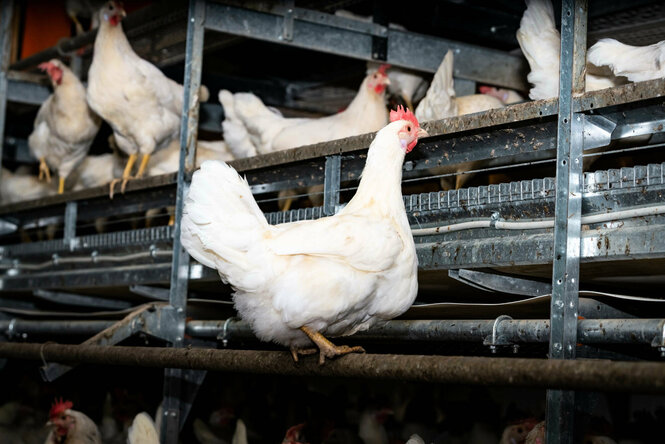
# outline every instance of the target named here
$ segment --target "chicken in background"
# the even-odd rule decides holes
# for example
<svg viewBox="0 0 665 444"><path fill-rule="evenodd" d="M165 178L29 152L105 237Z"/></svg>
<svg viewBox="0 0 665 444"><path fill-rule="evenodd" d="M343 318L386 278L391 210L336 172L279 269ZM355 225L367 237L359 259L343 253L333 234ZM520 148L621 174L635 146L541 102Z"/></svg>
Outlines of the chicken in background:
<svg viewBox="0 0 665 444"><path fill-rule="evenodd" d="M453 74L454 57L453 52L449 49L440 65L425 96L420 102L416 109L415 114L420 121L429 121L464 115L504 107L503 102L497 98L486 94L476 94L459 97L455 97Z"/></svg>
<svg viewBox="0 0 665 444"><path fill-rule="evenodd" d="M283 439L282 444L308 444L304 438L302 431L306 424L302 423L291 427L287 430Z"/></svg>
<svg viewBox="0 0 665 444"><path fill-rule="evenodd" d="M555 28L554 13L551 0L526 0L527 7L521 20L516 36L520 46L529 64L531 70L526 79L534 86L529 93L529 97L534 100L548 99L559 95L559 81L560 47L561 43L559 31ZM615 77L605 77L586 73L585 91L593 91L612 87L624 83Z"/></svg>
<svg viewBox="0 0 665 444"><path fill-rule="evenodd" d="M415 114L420 121L430 121L437 120L505 107L502 101L497 98L486 94L476 94L459 97L455 97L453 74L453 63L454 59L453 52L449 50L446 54L434 77L427 93L416 109ZM460 168L455 171L455 185L449 182L451 178L443 176L440 181L443 189L460 188L472 177L472 173L460 174L465 170ZM435 174L439 173L438 169L433 171Z"/></svg>
<svg viewBox="0 0 665 444"><path fill-rule="evenodd" d="M102 0L65 0L65 8L68 15L76 27L76 35L82 35L85 31L79 19L82 18L90 20L90 30L99 27L99 18L97 13L106 1Z"/></svg>
<svg viewBox="0 0 665 444"><path fill-rule="evenodd" d="M411 436L410 437L406 443L407 444L426 444L425 442L419 435L415 434Z"/></svg>
<svg viewBox="0 0 665 444"><path fill-rule="evenodd" d="M153 421L149 414L145 412L141 412L135 417L131 426L128 431L127 444L159 444L159 434Z"/></svg>
<svg viewBox="0 0 665 444"><path fill-rule="evenodd" d="M524 444L528 434L531 432L538 423L537 419L528 419L522 420L507 426L502 433L499 444Z"/></svg>
<svg viewBox="0 0 665 444"><path fill-rule="evenodd" d="M384 424L393 413L392 409L384 409L386 408L377 410L369 409L362 412L360 419L358 433L364 444L388 444L389 441L387 432L384 426Z"/></svg>
<svg viewBox="0 0 665 444"><path fill-rule="evenodd" d="M408 108L414 111L413 103L415 103L417 99L421 98L421 92L423 96L428 85L427 81L423 76L412 71L397 67L391 67L386 71L390 81L389 92L399 95L404 101ZM359 15L347 10L335 10L336 16L362 21L368 23L373 22L373 16L367 16ZM367 75L376 70L380 67L380 62L367 61ZM388 27L397 30L406 31L406 28L396 23L389 23Z"/></svg>
<svg viewBox="0 0 665 444"><path fill-rule="evenodd" d="M380 69L365 77L357 94L345 110L337 114L316 119L282 117L267 108L258 97L250 93L235 93L231 102L228 91L220 91L220 100L228 116L236 124L243 123L249 139L255 147L258 155L367 133L379 130L387 123L387 110L385 104L385 88L390 82L386 74L387 65L383 65ZM223 123L225 139L234 153L244 152L242 148L232 146L234 138L227 137L227 128Z"/></svg>
<svg viewBox="0 0 665 444"><path fill-rule="evenodd" d="M51 81L54 91L41 105L34 123L34 128L28 139L28 144L32 155L40 161L40 169L39 178L50 182L50 168L57 171L59 178L58 193L63 194L66 179L71 172L85 157L99 129L101 122L100 118L91 110L86 101L86 91L84 86L72 71L59 60L53 59L48 62L40 64L39 68L46 71Z"/></svg>
<svg viewBox="0 0 665 444"><path fill-rule="evenodd" d="M193 421L193 431L196 438L200 444L229 444L229 442L216 435L210 427L198 418ZM241 419L237 419L235 429L231 439L230 444L248 444L247 433L247 429L245 423Z"/></svg>
<svg viewBox="0 0 665 444"><path fill-rule="evenodd" d="M40 180L37 176L19 171L13 173L6 168L2 168L0 183L0 202L4 204L37 199L58 193L53 185Z"/></svg>
<svg viewBox="0 0 665 444"><path fill-rule="evenodd" d="M284 118L265 106L258 97L250 93L240 93L232 94L225 90L220 91L219 98L224 108L226 117L223 123L224 137L234 155L252 154L252 144L258 154L263 154L377 131L387 123L387 109L385 103L385 90L390 81L386 74L387 65L383 65L376 71L371 73L365 77L358 92L353 100L344 111L330 116L319 118ZM280 193L280 209L285 212L289 209L294 196L305 191L304 190L286 190ZM322 187L318 186L308 190L314 205L321 205Z"/></svg>
<svg viewBox="0 0 665 444"><path fill-rule="evenodd" d="M587 61L597 66L608 66L615 76L624 76L631 82L636 82L661 78L665 77L665 41L642 47L633 46L624 44L614 39L606 38L600 40L588 50Z"/></svg>
<svg viewBox="0 0 665 444"><path fill-rule="evenodd" d="M49 422L46 424L52 428L44 444L101 444L101 438L100 431L92 420L83 413L72 409L73 405L71 401L63 401L62 399L53 403L49 416Z"/></svg>
<svg viewBox="0 0 665 444"><path fill-rule="evenodd" d="M88 85L87 98L90 105L112 128L118 147L130 156L122 175L122 192L128 180L141 177L145 174L150 157L154 152L165 148L179 136L181 115L184 95L183 86L168 78L155 66L139 57L133 50L122 29L121 21L126 15L124 9L115 2L110 0L98 13L100 20L99 30L95 41L93 59L88 74ZM202 101L207 100L208 90L202 87L196 97ZM140 153L142 157L136 176L132 176L133 167ZM117 179L110 184L110 193L112 197Z"/></svg>
<svg viewBox="0 0 665 444"><path fill-rule="evenodd" d="M155 176L177 172L179 167L180 155L180 140L174 140L168 147L156 153L153 157L147 170L147 176ZM196 151L195 166L198 168L205 160L220 160L228 163L236 158L231 152L226 142L221 140L215 141L210 141L198 140L196 146Z"/></svg>
<svg viewBox="0 0 665 444"><path fill-rule="evenodd" d="M222 162L206 161L194 175L185 204L182 225L182 243L189 253L202 264L217 269L223 281L233 285L235 306L242 318L248 322L259 339L290 347L294 361L301 354L317 353L311 347L313 342L320 351L319 361L353 352L364 352L361 347L335 346L322 335L345 336L398 316L411 306L417 294L417 261L414 244L401 193L401 173L405 154L411 151L420 137L427 135L411 112L391 111L391 123L378 132L367 153L367 159L356 194L340 212L331 217L270 226L253 197L246 180L241 178L234 169Z"/></svg>
<svg viewBox="0 0 665 444"><path fill-rule="evenodd" d="M524 97L516 91L511 89L504 88L500 88L489 86L484 85L477 88L481 94L486 94L494 97L498 99L505 105L509 105L526 101L525 100Z"/></svg>

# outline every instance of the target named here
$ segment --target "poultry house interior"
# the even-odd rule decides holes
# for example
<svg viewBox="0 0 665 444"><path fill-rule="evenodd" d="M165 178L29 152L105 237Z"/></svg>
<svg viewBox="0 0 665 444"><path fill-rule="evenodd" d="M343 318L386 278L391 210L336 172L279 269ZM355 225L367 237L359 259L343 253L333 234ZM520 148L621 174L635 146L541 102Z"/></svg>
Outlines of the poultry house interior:
<svg viewBox="0 0 665 444"><path fill-rule="evenodd" d="M665 158L663 154L665 115L665 3L652 0L418 0L408 3L361 0L211 1L4 0L2 12L0 238L0 443L403 443L657 443L665 412L665 236Z"/></svg>

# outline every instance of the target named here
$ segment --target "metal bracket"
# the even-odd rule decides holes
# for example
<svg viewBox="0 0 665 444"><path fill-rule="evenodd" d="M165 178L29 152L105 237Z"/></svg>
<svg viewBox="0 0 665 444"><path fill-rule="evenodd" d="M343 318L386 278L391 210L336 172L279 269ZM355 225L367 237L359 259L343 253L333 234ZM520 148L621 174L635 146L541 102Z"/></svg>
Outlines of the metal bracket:
<svg viewBox="0 0 665 444"><path fill-rule="evenodd" d="M652 342L651 346L657 348L660 353L661 358L665 358L665 321L663 321L662 324L661 331L660 335L655 337Z"/></svg>
<svg viewBox="0 0 665 444"><path fill-rule="evenodd" d="M552 290L551 284L543 282L510 276L502 275L474 270L462 269L457 270L449 270L449 276L454 279L466 284L485 291L494 292L501 292L511 294L533 297L544 295L551 294Z"/></svg>
<svg viewBox="0 0 665 444"><path fill-rule="evenodd" d="M64 231L63 240L65 244L69 246L70 251L74 251L76 248L76 232L77 210L77 201L68 201L65 208L64 225Z"/></svg>
<svg viewBox="0 0 665 444"><path fill-rule="evenodd" d="M372 59L380 61L387 61L388 44L388 40L386 36L382 36L372 35L372 48L371 55ZM380 25L384 27L388 27L388 19L385 10L385 4L381 1L375 0L374 4L372 20L374 24Z"/></svg>
<svg viewBox="0 0 665 444"><path fill-rule="evenodd" d="M492 328L492 334L483 340L483 344L489 346L491 353L496 354L498 346L512 346L513 353L517 353L519 350L519 345L511 342L507 340L505 336L501 335L498 335L498 327L501 322L507 320L513 320L513 318L507 315L501 315L495 319Z"/></svg>
<svg viewBox="0 0 665 444"><path fill-rule="evenodd" d="M334 215L337 211L339 206L340 196L341 168L341 155L326 156L325 165L324 190L324 196L323 211L326 216Z"/></svg>
<svg viewBox="0 0 665 444"><path fill-rule="evenodd" d="M285 7L283 18L283 25L282 29L281 40L288 41L293 41L294 15L294 0L288 0L283 2Z"/></svg>
<svg viewBox="0 0 665 444"><path fill-rule="evenodd" d="M125 318L83 342L82 345L92 345L107 346L116 344L130 337L136 333L144 329L149 320L150 315L154 315L157 307L155 304L145 304L125 317ZM63 375L75 367L57 363L47 364L45 361L43 366L39 369L42 377L45 381L51 382Z"/></svg>
<svg viewBox="0 0 665 444"><path fill-rule="evenodd" d="M610 144L613 139L613 132L617 127L617 123L604 116L596 114L591 115L583 115L583 120L582 124L583 128L583 149L587 150L607 146Z"/></svg>

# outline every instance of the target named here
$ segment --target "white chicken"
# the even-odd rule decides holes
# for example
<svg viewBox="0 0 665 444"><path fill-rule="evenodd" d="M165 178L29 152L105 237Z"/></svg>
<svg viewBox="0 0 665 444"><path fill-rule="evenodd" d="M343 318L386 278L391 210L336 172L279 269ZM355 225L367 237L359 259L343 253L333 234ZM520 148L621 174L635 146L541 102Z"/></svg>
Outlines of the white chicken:
<svg viewBox="0 0 665 444"><path fill-rule="evenodd" d="M559 74L561 41L559 32L556 28L554 20L554 11L550 0L526 0L527 7L522 17L516 37L531 69L526 79L534 86L529 93L529 97L534 100L548 99L559 95ZM586 73L585 91L591 91L603 89L615 86L621 83L617 78L599 76Z"/></svg>
<svg viewBox="0 0 665 444"><path fill-rule="evenodd" d="M179 136L181 114L184 96L183 87L163 74L157 67L142 59L134 52L123 31L121 21L126 13L115 1L109 1L99 12L100 24L94 47L93 60L89 70L87 98L90 105L112 127L118 147L130 156L123 172L122 191L130 177L139 153L142 157L136 177L143 177L151 155L157 150L163 149ZM203 102L207 99L207 91L203 86L198 94ZM111 195L116 181L111 182Z"/></svg>
<svg viewBox="0 0 665 444"><path fill-rule="evenodd" d="M49 413L49 420L47 425L53 427L44 444L101 444L101 435L99 430L93 421L88 416L81 412L72 409L72 402L59 400L54 403Z"/></svg>
<svg viewBox="0 0 665 444"><path fill-rule="evenodd" d="M263 154L316 143L358 135L379 130L387 123L388 116L385 101L385 88L390 83L385 72L387 65L366 77L354 99L345 110L337 114L316 119L294 118L285 118L276 114L265 106L258 97L249 93L235 93L232 102L226 92L220 93L220 99L230 120L235 124L242 123L247 131L247 136L259 154ZM228 137L228 128L223 124L226 140L234 154L246 152L247 149L234 146L234 140L240 139L245 147L248 139L240 137Z"/></svg>
<svg viewBox="0 0 665 444"><path fill-rule="evenodd" d="M459 97L455 97L453 74L453 52L449 50L446 54L434 77L430 86L425 96L420 102L415 112L416 117L422 121L429 121L436 120L494 109L504 107L503 103L498 98L484 94L476 94Z"/></svg>
<svg viewBox="0 0 665 444"><path fill-rule="evenodd" d="M482 85L478 89L481 94L486 94L497 98L505 105L509 105L525 101L524 97L516 91L511 89L488 86Z"/></svg>
<svg viewBox="0 0 665 444"><path fill-rule="evenodd" d="M615 76L625 76L630 82L637 82L665 77L665 40L648 46L638 47L624 44L614 39L606 38L600 40L588 50L588 61L597 66L608 66Z"/></svg>
<svg viewBox="0 0 665 444"><path fill-rule="evenodd" d="M413 241L401 194L401 174L404 157L426 133L411 112L391 111L391 123L378 132L368 151L366 164L356 194L340 212L330 217L273 226L269 224L253 198L248 185L231 167L221 162L206 161L194 175L185 204L182 222L182 243L189 253L202 264L217 269L223 280L233 285L235 306L242 318L248 321L258 338L290 347L295 361L299 354L316 353L315 349L302 349L313 342L320 351L319 361L352 352L363 352L362 347L334 346L322 335L341 336L365 330L376 323L396 317L408 309L417 294L417 260Z"/></svg>
<svg viewBox="0 0 665 444"><path fill-rule="evenodd" d="M449 50L446 54L434 77L427 93L416 109L415 114L420 121L428 121L437 120L504 107L502 101L493 96L485 94L477 94L459 97L455 97L453 74L453 52ZM454 188L459 189L473 176L469 173L460 175L463 169L456 169ZM453 187L448 177L441 177L441 185L445 190ZM432 174L438 174L443 171L432 169Z"/></svg>
<svg viewBox="0 0 665 444"><path fill-rule="evenodd" d="M99 129L101 122L100 118L90 109L86 101L86 91L84 86L72 71L59 60L53 59L38 66L49 74L54 91L42 104L35 119L33 131L29 137L28 142L31 153L40 161L40 179L44 178L50 182L50 167L57 171L59 178L58 194L63 194L66 179L69 174L85 157Z"/></svg>
<svg viewBox="0 0 665 444"><path fill-rule="evenodd" d="M22 201L38 199L46 196L55 194L56 190L49 184L39 180L38 177L30 174L24 174L18 171L14 173L2 167L0 183L0 202L4 204L12 203Z"/></svg>
<svg viewBox="0 0 665 444"><path fill-rule="evenodd" d="M391 67L386 71L390 81L391 82L389 88L391 92L399 94L407 105L409 109L413 110L413 102L417 94L419 97L418 91L424 90L427 86L427 81L423 76L411 71L396 67ZM357 14L347 10L340 9L335 11L336 16L344 17L369 23L373 22L373 16L365 16ZM367 61L368 74L377 70L380 66L379 62ZM395 23L389 23L389 28L406 31L406 28Z"/></svg>
<svg viewBox="0 0 665 444"><path fill-rule="evenodd" d="M130 444L159 444L159 434L153 421L149 414L145 412L137 414L128 432L127 443Z"/></svg>
<svg viewBox="0 0 665 444"><path fill-rule="evenodd" d="M179 167L180 153L180 145L179 140L174 140L168 147L156 153L153 157L147 171L147 176L153 176L172 173L177 171ZM223 140L211 141L197 140L196 157L195 163L198 168L205 160L220 160L225 162L229 162L235 159L228 146Z"/></svg>

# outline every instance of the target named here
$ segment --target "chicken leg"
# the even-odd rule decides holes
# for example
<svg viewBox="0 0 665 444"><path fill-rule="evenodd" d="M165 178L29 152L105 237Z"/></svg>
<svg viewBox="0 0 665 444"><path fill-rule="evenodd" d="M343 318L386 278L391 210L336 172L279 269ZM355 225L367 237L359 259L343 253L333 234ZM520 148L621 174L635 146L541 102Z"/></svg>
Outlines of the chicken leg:
<svg viewBox="0 0 665 444"><path fill-rule="evenodd" d="M48 165L47 165L44 157L41 157L40 160L39 171L39 175L38 180L41 180L40 181L45 179L49 184L51 180L50 171Z"/></svg>
<svg viewBox="0 0 665 444"><path fill-rule="evenodd" d="M332 358L351 353L365 353L365 350L359 346L350 347L345 345L341 346L337 346L332 343L320 333L305 326L299 327L316 345L319 349L319 364L323 365L325 361L325 358ZM295 350L295 354L294 358L297 362L297 354L312 354L312 349L306 349L302 350ZM294 349L292 349L292 354L294 354Z"/></svg>
<svg viewBox="0 0 665 444"><path fill-rule="evenodd" d="M149 160L151 156L150 154L144 154L142 158L140 166L136 176L136 178L142 178L144 174Z"/></svg>
<svg viewBox="0 0 665 444"><path fill-rule="evenodd" d="M64 177L59 177L59 183L58 190L58 194L62 194L64 193L65 179Z"/></svg>
<svg viewBox="0 0 665 444"><path fill-rule="evenodd" d="M114 188L116 183L122 181L122 185L121 190L124 194L124 189L127 182L131 176L131 172L134 164L137 158L137 154L130 154L130 155L125 168L121 179L115 178L110 183L110 199L113 199L114 193Z"/></svg>

